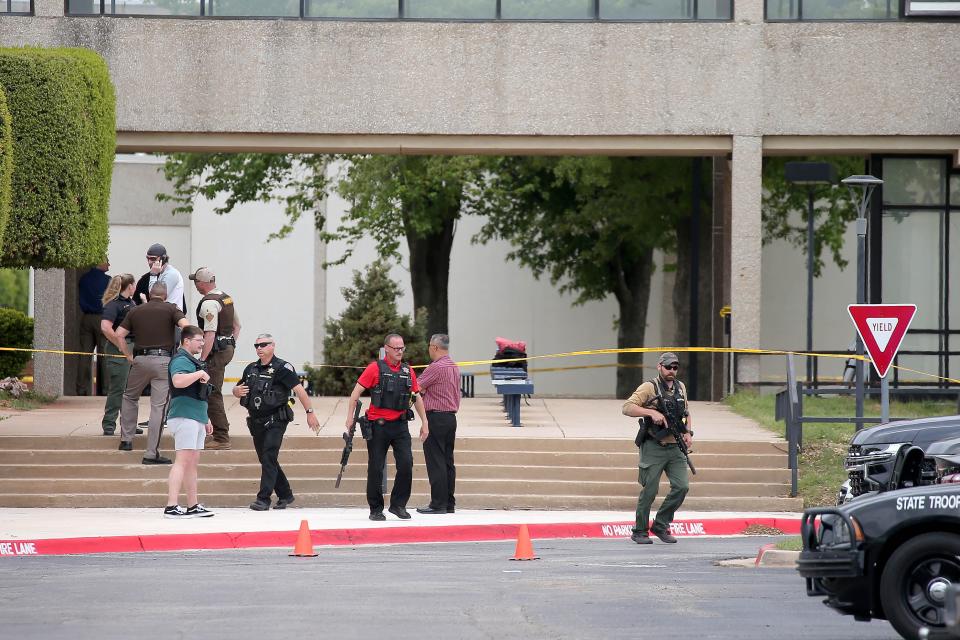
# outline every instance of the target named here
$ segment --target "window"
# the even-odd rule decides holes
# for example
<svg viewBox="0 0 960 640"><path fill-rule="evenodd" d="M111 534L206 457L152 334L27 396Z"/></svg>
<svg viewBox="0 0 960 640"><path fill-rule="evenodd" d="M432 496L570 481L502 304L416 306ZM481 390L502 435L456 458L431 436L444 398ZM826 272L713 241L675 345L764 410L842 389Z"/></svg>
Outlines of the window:
<svg viewBox="0 0 960 640"><path fill-rule="evenodd" d="M33 15L33 4L32 0L0 0L0 14L25 15Z"/></svg>
<svg viewBox="0 0 960 640"><path fill-rule="evenodd" d="M772 21L825 20L896 20L899 16L899 0L766 0L766 19Z"/></svg>

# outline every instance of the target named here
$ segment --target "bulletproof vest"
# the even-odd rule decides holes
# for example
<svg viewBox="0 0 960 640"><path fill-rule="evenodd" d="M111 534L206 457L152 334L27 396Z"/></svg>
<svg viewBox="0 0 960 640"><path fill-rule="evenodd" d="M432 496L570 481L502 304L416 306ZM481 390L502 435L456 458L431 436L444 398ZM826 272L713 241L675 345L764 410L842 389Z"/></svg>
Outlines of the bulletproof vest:
<svg viewBox="0 0 960 640"><path fill-rule="evenodd" d="M683 393L682 388L679 382L675 380L672 394L667 392L659 377L651 381L654 386L658 404L658 410L665 416L673 416L678 423L672 426L683 429L682 419L685 415L687 411L687 403Z"/></svg>
<svg viewBox="0 0 960 640"><path fill-rule="evenodd" d="M383 359L378 361L379 376L378 383L371 391L371 404L377 408L393 410L405 410L409 408L412 389L412 379L409 364L401 363L399 371L393 371Z"/></svg>
<svg viewBox="0 0 960 640"><path fill-rule="evenodd" d="M131 299L118 296L117 301L120 308L120 311L112 324L112 328L115 332L120 325L128 313L136 304Z"/></svg>
<svg viewBox="0 0 960 640"><path fill-rule="evenodd" d="M229 336L233 335L234 318L234 307L232 299L228 294L222 292L218 293L210 292L201 299L196 311L198 325L201 330L204 330L204 319L201 315L201 307L205 301L212 300L216 300L221 304L221 309L218 315L218 319L216 335L221 336Z"/></svg>
<svg viewBox="0 0 960 640"><path fill-rule="evenodd" d="M203 383L198 380L184 388L178 388L173 385L172 376L168 368L169 388L171 397L189 397L201 401L206 401L210 394L204 389L208 383ZM195 365L197 370L206 370L206 363L195 358L182 349L175 354L174 358L181 357L186 357Z"/></svg>
<svg viewBox="0 0 960 640"><path fill-rule="evenodd" d="M287 404L289 395L286 389L274 384L277 373L282 369L287 362L275 358L266 366L256 363L251 367L243 382L249 389L248 395L241 400L241 404L247 408L253 416L265 416L275 412Z"/></svg>

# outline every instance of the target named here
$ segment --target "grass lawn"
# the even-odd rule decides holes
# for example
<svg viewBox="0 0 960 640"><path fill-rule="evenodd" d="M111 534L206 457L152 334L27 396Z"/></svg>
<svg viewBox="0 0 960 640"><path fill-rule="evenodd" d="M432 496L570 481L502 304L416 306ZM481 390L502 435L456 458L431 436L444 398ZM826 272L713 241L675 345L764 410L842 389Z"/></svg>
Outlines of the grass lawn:
<svg viewBox="0 0 960 640"><path fill-rule="evenodd" d="M855 431L852 424L833 423L803 424L803 447L799 460L799 478L798 489L806 507L834 505L838 488L846 478L843 462L850 439ZM762 426L784 437L786 424L774 420L775 394L762 395L755 392L741 391L725 398L725 402L735 412L756 421ZM956 402L938 402L932 401L910 402L891 401L890 412L893 417L929 417L957 414ZM811 416L853 416L855 412L855 399L851 397L808 397L804 397L804 414ZM865 404L865 415L877 417L880 413L879 400L868 400Z"/></svg>
<svg viewBox="0 0 960 640"><path fill-rule="evenodd" d="M57 398L40 393L31 391L20 394L19 398L6 391L0 391L0 409L32 410L52 402Z"/></svg>

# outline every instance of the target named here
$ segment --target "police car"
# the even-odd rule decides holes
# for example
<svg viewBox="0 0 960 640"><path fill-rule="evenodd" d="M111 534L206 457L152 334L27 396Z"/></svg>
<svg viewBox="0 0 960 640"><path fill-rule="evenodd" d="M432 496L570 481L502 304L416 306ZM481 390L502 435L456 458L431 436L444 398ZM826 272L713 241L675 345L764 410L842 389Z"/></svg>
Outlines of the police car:
<svg viewBox="0 0 960 640"><path fill-rule="evenodd" d="M801 530L803 549L798 560L798 570L805 581L808 596L825 596L824 604L858 620L887 619L903 637L912 640L946 634L949 620L948 602L960 581L960 484L952 483L909 488L863 496L843 506L807 509L802 517Z"/></svg>

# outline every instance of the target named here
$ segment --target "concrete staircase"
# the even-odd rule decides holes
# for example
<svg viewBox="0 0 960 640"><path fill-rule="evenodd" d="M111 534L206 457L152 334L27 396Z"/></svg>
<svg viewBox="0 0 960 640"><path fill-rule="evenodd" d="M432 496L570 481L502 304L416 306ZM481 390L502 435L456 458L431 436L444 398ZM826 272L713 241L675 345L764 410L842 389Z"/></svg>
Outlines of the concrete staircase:
<svg viewBox="0 0 960 640"><path fill-rule="evenodd" d="M634 510L639 488L637 481L637 449L627 439L465 437L457 440L457 506L468 509L513 509ZM168 466L144 466L140 462L144 445L143 435L136 438L133 452L116 451L117 437L75 435L68 437L46 436L0 436L0 507L155 507L165 502ZM801 511L800 498L790 498L786 452L777 443L757 441L703 441L697 441L693 459L699 473L691 478L691 488L683 510L764 511ZM289 436L285 441L280 460L293 486L299 507L365 506L366 449L359 436L340 489L333 488L344 441L334 436ZM249 437L235 437L233 451L206 451L201 455L200 498L209 507L244 507L256 496L260 469ZM429 499L429 488L420 443L414 442L414 482L410 508L426 504ZM172 441L165 435L160 448L170 456ZM666 494L667 484L661 484L660 497Z"/></svg>

